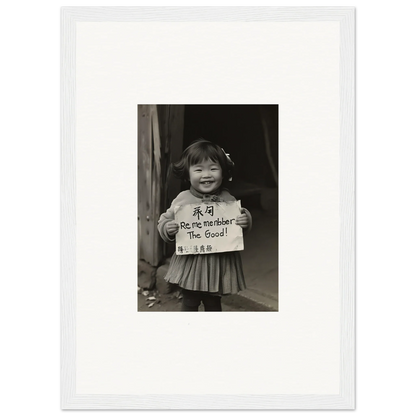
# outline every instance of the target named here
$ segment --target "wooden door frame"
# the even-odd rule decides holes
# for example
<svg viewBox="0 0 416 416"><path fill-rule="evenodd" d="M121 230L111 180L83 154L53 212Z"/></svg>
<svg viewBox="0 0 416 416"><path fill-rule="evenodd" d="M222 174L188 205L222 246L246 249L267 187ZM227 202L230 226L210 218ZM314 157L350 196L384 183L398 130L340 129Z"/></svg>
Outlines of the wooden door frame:
<svg viewBox="0 0 416 416"><path fill-rule="evenodd" d="M159 265L164 257L164 245L157 231L157 223L161 213L166 210L171 201L180 192L180 183L171 181L168 189L167 185L169 172L168 168L171 163L178 160L182 150L184 122L184 105L138 105L138 231L139 245L138 260L143 260L155 267Z"/></svg>

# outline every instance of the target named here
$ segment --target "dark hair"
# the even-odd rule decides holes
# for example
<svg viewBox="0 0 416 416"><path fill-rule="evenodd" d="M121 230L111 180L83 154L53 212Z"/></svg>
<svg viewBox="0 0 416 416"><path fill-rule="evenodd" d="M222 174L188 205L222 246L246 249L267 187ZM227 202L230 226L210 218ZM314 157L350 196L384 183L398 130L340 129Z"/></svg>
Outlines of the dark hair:
<svg viewBox="0 0 416 416"><path fill-rule="evenodd" d="M178 178L184 180L189 180L189 170L190 166L195 165L209 159L220 165L222 170L223 182L231 179L234 164L221 147L209 141L202 138L199 138L191 143L183 152L180 160L172 165L172 173Z"/></svg>

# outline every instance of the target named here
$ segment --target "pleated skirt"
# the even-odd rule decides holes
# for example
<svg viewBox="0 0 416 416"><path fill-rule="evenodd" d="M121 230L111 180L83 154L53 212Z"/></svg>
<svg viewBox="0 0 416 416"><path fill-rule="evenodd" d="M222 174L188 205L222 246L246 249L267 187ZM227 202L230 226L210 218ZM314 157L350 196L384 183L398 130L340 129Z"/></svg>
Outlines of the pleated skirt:
<svg viewBox="0 0 416 416"><path fill-rule="evenodd" d="M240 252L229 252L208 254L186 255L179 255L173 254L168 271L165 277L165 281L178 285L183 288L188 290L209 292L221 295L234 294L246 288Z"/></svg>

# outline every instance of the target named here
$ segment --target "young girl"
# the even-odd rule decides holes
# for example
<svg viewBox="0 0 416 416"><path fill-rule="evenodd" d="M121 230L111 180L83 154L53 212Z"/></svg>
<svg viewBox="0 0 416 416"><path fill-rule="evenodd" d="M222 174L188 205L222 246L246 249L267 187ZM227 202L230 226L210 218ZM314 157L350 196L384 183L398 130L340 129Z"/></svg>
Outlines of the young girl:
<svg viewBox="0 0 416 416"><path fill-rule="evenodd" d="M221 311L221 296L236 293L246 288L240 254L236 251L218 253L181 255L173 254L165 280L182 288L182 311L197 311L202 301L205 311ZM190 183L190 189L182 192L175 198L167 212L161 215L158 224L158 229L163 240L169 243L173 243L180 226L174 221L174 207L189 204L208 202L237 201L223 186L225 181L230 181L234 164L224 150L215 144L203 139L198 139L185 149L179 161L173 165L173 172L175 176ZM241 214L236 219L236 224L247 230L251 228L252 221L250 213L242 207Z"/></svg>

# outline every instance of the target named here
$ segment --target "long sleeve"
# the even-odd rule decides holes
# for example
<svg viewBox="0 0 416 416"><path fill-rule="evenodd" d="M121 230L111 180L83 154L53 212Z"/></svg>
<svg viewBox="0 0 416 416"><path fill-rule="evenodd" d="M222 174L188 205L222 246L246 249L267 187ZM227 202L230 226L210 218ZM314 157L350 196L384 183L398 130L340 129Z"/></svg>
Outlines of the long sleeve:
<svg viewBox="0 0 416 416"><path fill-rule="evenodd" d="M247 209L242 207L241 210L241 212L246 214L248 218L249 222L249 226L245 229L242 230L244 231L242 232L247 233L251 230L252 226L252 218L251 214Z"/></svg>
<svg viewBox="0 0 416 416"><path fill-rule="evenodd" d="M166 228L167 223L174 220L175 218L174 210L176 206L180 206L186 204L187 204L199 201L191 195L189 191L183 191L173 200L169 209L164 213L160 216L157 227L160 235L163 240L168 243L175 243L175 236L171 237L168 235Z"/></svg>
<svg viewBox="0 0 416 416"><path fill-rule="evenodd" d="M173 201L171 207L164 213L160 216L157 227L160 235L163 240L168 243L172 243L175 242L175 237L171 238L167 232L166 227L167 223L173 220L174 220L174 206L176 205L173 205L175 201Z"/></svg>
<svg viewBox="0 0 416 416"><path fill-rule="evenodd" d="M251 230L252 226L252 216L250 212L245 208L241 207L241 211L242 215L244 212L247 216L249 221L249 225L247 228L243 229L243 233L245 234L249 232ZM237 201L237 199L229 193L229 191L225 189L223 193L221 195L224 199L226 201Z"/></svg>

